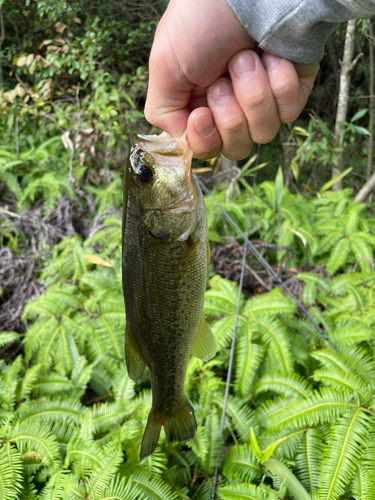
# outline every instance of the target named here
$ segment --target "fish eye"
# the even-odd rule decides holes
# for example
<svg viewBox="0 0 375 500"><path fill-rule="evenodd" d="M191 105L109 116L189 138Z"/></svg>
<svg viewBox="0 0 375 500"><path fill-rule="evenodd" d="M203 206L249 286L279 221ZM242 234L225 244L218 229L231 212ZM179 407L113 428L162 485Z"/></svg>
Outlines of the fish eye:
<svg viewBox="0 0 375 500"><path fill-rule="evenodd" d="M143 183L148 183L152 180L153 176L153 171L151 167L147 165L143 164L142 163L139 167L137 174L139 180Z"/></svg>

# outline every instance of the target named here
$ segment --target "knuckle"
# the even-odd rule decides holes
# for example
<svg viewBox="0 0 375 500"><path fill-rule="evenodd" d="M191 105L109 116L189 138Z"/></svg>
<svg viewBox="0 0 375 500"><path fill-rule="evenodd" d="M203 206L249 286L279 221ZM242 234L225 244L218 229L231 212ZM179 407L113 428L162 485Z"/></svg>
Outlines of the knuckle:
<svg viewBox="0 0 375 500"><path fill-rule="evenodd" d="M243 132L245 128L247 129L246 121L245 121L244 117L236 117L238 118L233 118L222 123L219 127L220 133L226 135L237 135Z"/></svg>
<svg viewBox="0 0 375 500"><path fill-rule="evenodd" d="M243 102L243 106L247 112L256 109L260 107L267 106L271 103L271 99L268 93L263 91L259 91L256 93L251 93L244 97Z"/></svg>
<svg viewBox="0 0 375 500"><path fill-rule="evenodd" d="M291 100L296 97L299 93L299 89L293 80L293 82L287 79L280 79L271 86L273 94L276 99L281 98L281 99L290 98Z"/></svg>

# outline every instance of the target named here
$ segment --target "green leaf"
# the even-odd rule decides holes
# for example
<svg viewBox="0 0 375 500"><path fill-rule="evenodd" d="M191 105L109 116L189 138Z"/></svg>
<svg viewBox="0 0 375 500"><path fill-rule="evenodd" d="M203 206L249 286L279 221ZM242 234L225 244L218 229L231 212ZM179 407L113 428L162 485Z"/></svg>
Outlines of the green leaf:
<svg viewBox="0 0 375 500"><path fill-rule="evenodd" d="M262 459L262 450L255 435L254 430L252 427L250 430L250 439L252 451L254 452L254 454L258 461L261 461Z"/></svg>
<svg viewBox="0 0 375 500"><path fill-rule="evenodd" d="M320 188L319 192L322 193L323 193L329 189L340 180L350 173L353 169L353 167L351 167L342 172L327 182Z"/></svg>
<svg viewBox="0 0 375 500"><path fill-rule="evenodd" d="M281 462L273 458L270 458L262 464L280 479L280 481L285 482L287 489L296 500L311 500L311 498L303 486L298 480L294 474Z"/></svg>
<svg viewBox="0 0 375 500"><path fill-rule="evenodd" d="M352 123L363 117L367 112L368 110L368 108L364 108L357 111L353 116L350 121Z"/></svg>
<svg viewBox="0 0 375 500"><path fill-rule="evenodd" d="M354 131L361 135L363 135L370 136L370 132L365 128L360 126L357 126L353 125L353 127Z"/></svg>
<svg viewBox="0 0 375 500"><path fill-rule="evenodd" d="M374 419L370 417L369 413L365 408L358 407L349 409L339 420L331 430L330 440L325 453L325 459L323 463L320 481L319 497L323 500L336 500L344 494L345 488L350 482L354 473L360 462L367 445L367 439L370 428L374 426Z"/></svg>

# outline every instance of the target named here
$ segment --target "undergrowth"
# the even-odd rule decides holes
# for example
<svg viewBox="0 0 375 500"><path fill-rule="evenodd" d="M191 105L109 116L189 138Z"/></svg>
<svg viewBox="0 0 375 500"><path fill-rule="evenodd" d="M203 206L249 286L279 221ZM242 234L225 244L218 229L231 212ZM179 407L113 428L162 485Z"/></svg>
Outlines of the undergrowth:
<svg viewBox="0 0 375 500"><path fill-rule="evenodd" d="M139 462L139 448L151 402L149 375L139 386L129 379L124 361L125 314L121 288L120 248L121 224L119 217L113 216L106 219L102 228L83 242L77 235L66 238L53 248L53 255L40 279L48 285L45 294L30 301L25 309L23 319L29 325L24 338L15 332L3 332L0 336L1 347L22 339L24 352L13 360L1 362L0 397L1 404L0 499L161 499L210 499L214 467L219 464L218 497L227 500L246 498L269 500L293 498L296 489L313 499L328 500L344 499L369 500L374 498L375 448L374 424L375 370L373 335L375 323L375 275L359 262L356 270L327 278L307 270L297 275L305 284L301 300L339 349L339 354L327 347L309 322L297 315L294 304L277 289L269 293L242 299L236 348L235 372L228 404L225 433L220 436L220 422L223 405L225 379L236 306L237 285L216 275L211 278L205 300L205 312L220 347L215 358L206 363L191 357L187 372L185 389L195 408L198 430L195 439L186 443L169 445L162 436L156 453ZM336 207L337 220L359 232L367 227L371 238L372 227L361 204L355 206L344 192L310 200L294 197L295 204L319 207L309 216L328 226L332 207ZM314 257L318 252L312 243L323 229L300 246L301 237L291 232L296 247ZM352 269L358 257L352 249L339 264L341 270ZM296 220L291 216L287 219L281 204L279 223L292 228ZM271 194L256 202L270 216ZM336 247L326 249L326 261L331 261ZM215 216L210 205L208 210L211 232ZM299 221L308 218L308 211L297 210ZM272 185L268 183L258 188L272 194ZM283 197L286 203L294 198L285 191ZM262 220L260 212L256 212L256 225ZM340 238L351 238L343 229Z"/></svg>

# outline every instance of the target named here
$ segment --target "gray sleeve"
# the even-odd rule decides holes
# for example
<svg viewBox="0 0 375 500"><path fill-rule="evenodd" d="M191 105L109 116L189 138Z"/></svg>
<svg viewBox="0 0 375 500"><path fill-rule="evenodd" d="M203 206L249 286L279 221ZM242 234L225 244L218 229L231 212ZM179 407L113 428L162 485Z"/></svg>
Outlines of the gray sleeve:
<svg viewBox="0 0 375 500"><path fill-rule="evenodd" d="M255 39L262 49L298 63L303 63L307 64L319 62L323 58L325 41L341 22L368 16L375 14L375 0L227 0L239 20L251 37Z"/></svg>

